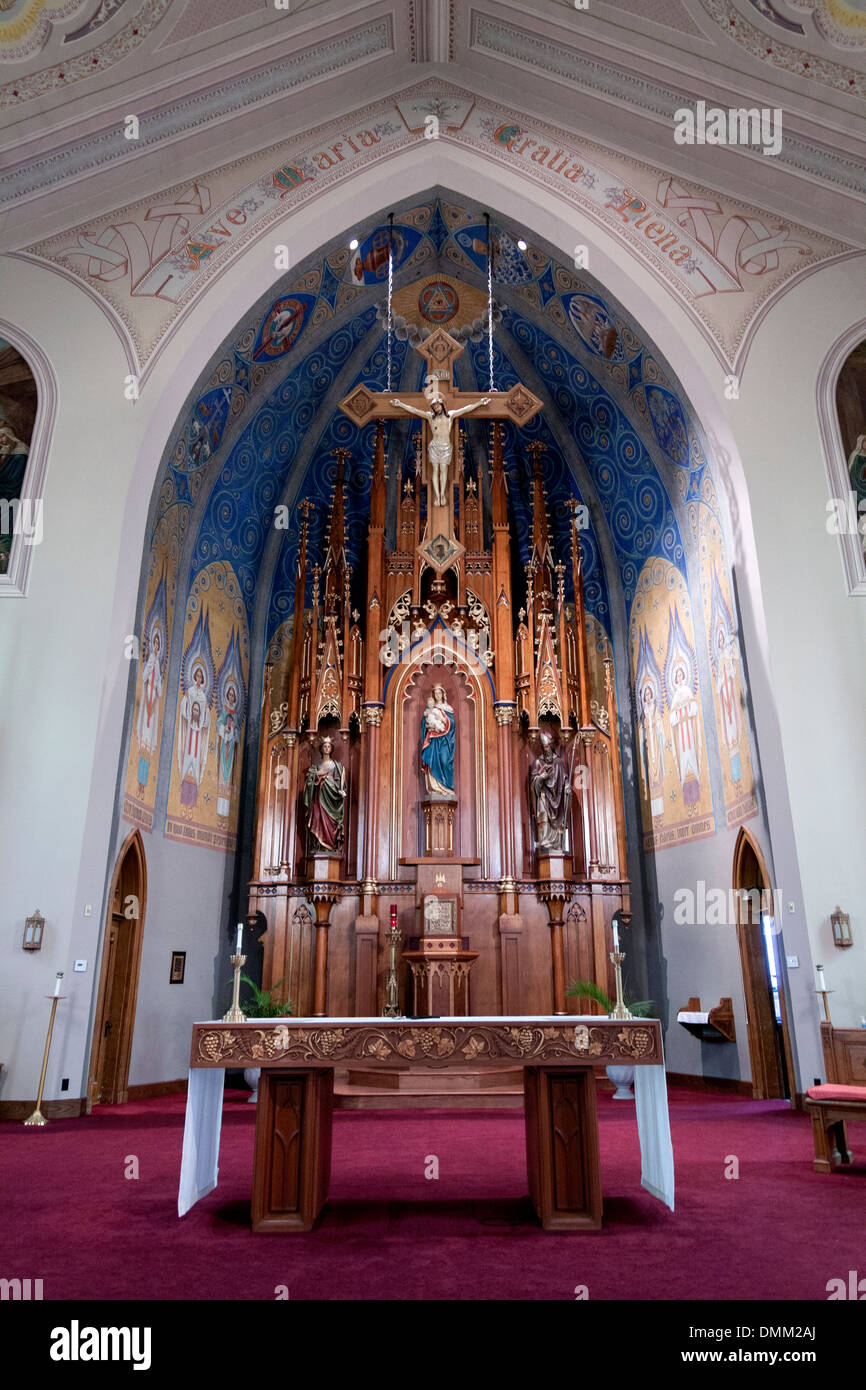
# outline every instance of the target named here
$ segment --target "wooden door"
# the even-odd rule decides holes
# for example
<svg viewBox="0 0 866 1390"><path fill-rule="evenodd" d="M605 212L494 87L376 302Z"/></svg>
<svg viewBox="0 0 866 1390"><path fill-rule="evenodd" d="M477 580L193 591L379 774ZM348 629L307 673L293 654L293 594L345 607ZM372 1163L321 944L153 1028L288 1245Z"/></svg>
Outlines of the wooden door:
<svg viewBox="0 0 866 1390"><path fill-rule="evenodd" d="M787 1022L785 962L780 931L773 936L781 1023L777 1023L763 924L750 903L738 901L738 936L743 974L753 1091L755 1099L784 1098L793 1095L794 1085L793 1061ZM735 890L758 890L770 905L773 901L769 879L759 849L747 831L741 828L734 855L733 886Z"/></svg>
<svg viewBox="0 0 866 1390"><path fill-rule="evenodd" d="M100 982L91 1052L91 1065L87 1095L88 1105L121 1103L128 1099L128 1078L137 995L146 894L146 880L144 854L139 832L135 830L124 844L115 871L106 922Z"/></svg>

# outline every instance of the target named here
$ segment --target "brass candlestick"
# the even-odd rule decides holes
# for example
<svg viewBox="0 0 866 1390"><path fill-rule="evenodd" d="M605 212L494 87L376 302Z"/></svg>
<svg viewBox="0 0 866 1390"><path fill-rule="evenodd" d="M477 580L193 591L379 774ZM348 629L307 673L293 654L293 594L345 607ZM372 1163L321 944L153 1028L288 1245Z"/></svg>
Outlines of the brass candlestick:
<svg viewBox="0 0 866 1390"><path fill-rule="evenodd" d="M23 1122L25 1126L34 1127L44 1127L48 1122L47 1118L41 1113L41 1107L50 1049L57 1005L61 998L66 996L53 995L45 997L51 997L52 1005L45 1046L41 1073L35 1109L29 1117ZM57 979L62 979L62 972L58 972Z"/></svg>
<svg viewBox="0 0 866 1390"><path fill-rule="evenodd" d="M246 1016L240 1008L239 1003L240 976L242 967L245 963L246 957L239 952L229 959L234 968L233 993L232 1005L224 1016L222 1021L229 1023L240 1023L246 1021Z"/></svg>
<svg viewBox="0 0 866 1390"><path fill-rule="evenodd" d="M396 947L402 940L402 935L397 925L396 919L397 913L395 908L391 908L391 923L388 938L390 946L390 955L389 968L386 989L386 1001L383 1013L384 1017L396 1018L400 1016L399 1011L399 985L396 966Z"/></svg>
<svg viewBox="0 0 866 1390"><path fill-rule="evenodd" d="M816 989L815 993L821 996L823 1000L825 1019L828 1023L831 1022L828 1001L828 994L835 991L824 989Z"/></svg>
<svg viewBox="0 0 866 1390"><path fill-rule="evenodd" d="M615 967L616 1004L609 1017L616 1020L628 1020L634 1017L624 1004L622 981L622 964L625 958L625 953L620 951L612 951L609 958Z"/></svg>

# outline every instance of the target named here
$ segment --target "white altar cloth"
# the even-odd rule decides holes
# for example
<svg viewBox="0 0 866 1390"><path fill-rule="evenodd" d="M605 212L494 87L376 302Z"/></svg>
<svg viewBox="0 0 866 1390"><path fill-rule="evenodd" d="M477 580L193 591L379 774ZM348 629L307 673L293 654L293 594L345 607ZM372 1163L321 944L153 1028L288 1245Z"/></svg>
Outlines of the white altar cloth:
<svg viewBox="0 0 866 1390"><path fill-rule="evenodd" d="M224 1080L224 1068L190 1068L178 1201L178 1216L182 1217L201 1199L217 1186ZM674 1211L674 1168L668 1109L665 1070L663 1065L637 1065L634 1082L638 1137L641 1154L641 1186ZM547 1017L532 1016L472 1016L472 1022L564 1024L597 1021L598 1016L559 1015ZM382 1023L382 1018L291 1019L292 1023L306 1022L317 1027ZM467 1017L436 1019L441 1023L466 1023Z"/></svg>

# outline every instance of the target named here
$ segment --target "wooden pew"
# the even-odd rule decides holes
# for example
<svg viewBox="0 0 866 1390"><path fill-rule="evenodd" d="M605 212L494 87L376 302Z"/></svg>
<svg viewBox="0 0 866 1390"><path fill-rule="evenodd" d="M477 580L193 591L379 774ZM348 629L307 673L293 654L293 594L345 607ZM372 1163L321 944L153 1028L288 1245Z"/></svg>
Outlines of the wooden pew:
<svg viewBox="0 0 866 1390"><path fill-rule="evenodd" d="M836 1029L827 1020L820 1024L827 1083L808 1089L805 1105L812 1121L814 1150L813 1166L816 1172L829 1173L841 1164L851 1163L853 1156L847 1137L847 1121L866 1121L866 1029Z"/></svg>

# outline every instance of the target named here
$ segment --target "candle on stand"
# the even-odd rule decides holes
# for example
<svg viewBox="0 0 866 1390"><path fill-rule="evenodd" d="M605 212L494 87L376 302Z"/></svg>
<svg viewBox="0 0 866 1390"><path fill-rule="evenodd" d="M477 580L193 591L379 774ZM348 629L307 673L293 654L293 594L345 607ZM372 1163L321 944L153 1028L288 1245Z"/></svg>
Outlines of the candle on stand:
<svg viewBox="0 0 866 1390"><path fill-rule="evenodd" d="M619 954L619 940L617 923L614 920L613 925L613 937L614 951Z"/></svg>
<svg viewBox="0 0 866 1390"><path fill-rule="evenodd" d="M63 972L58 972L56 976L55 986L53 996L56 998L60 996L61 983L63 976Z"/></svg>
<svg viewBox="0 0 866 1390"><path fill-rule="evenodd" d="M816 965L817 987L819 991L825 991L826 987L823 965Z"/></svg>
<svg viewBox="0 0 866 1390"><path fill-rule="evenodd" d="M235 954L240 955L242 943L243 925L242 923L238 923L237 927L236 950Z"/></svg>

